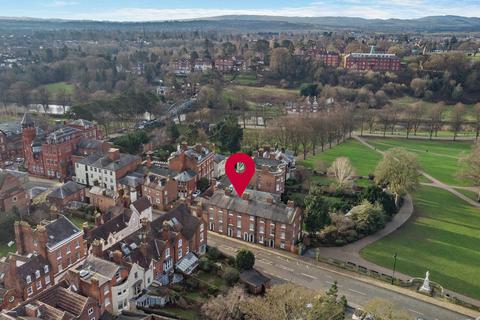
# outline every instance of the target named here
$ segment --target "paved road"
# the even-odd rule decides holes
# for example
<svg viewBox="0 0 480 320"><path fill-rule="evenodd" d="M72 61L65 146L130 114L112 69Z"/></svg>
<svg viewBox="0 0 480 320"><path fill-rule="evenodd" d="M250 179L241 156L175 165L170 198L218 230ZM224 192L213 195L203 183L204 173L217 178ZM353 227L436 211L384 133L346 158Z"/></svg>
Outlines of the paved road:
<svg viewBox="0 0 480 320"><path fill-rule="evenodd" d="M421 316L429 320L459 320L468 319L468 317L416 299L358 280L327 270L315 265L306 263L299 259L294 257L286 258L275 250L264 250L260 246L258 250L250 248L256 257L255 267L267 274L285 281L289 281L315 290L326 291L334 281L338 282L340 293L346 296L347 300L354 306L361 306L373 298L378 297L390 300L409 311L414 319ZM209 234L209 245L216 246L223 252L232 255L244 244L210 233Z"/></svg>

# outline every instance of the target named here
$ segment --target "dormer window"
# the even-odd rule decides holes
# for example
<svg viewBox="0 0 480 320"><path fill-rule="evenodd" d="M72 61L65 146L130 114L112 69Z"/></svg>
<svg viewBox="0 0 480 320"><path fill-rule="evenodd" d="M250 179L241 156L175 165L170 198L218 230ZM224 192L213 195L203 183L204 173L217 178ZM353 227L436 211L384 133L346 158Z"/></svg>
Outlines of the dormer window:
<svg viewBox="0 0 480 320"><path fill-rule="evenodd" d="M27 284L31 283L31 277L29 274L27 277L26 275L26 280Z"/></svg>
<svg viewBox="0 0 480 320"><path fill-rule="evenodd" d="M49 266L47 265L44 266L44 271L45 273L49 273Z"/></svg>
<svg viewBox="0 0 480 320"><path fill-rule="evenodd" d="M41 271L37 270L36 269L35 274L36 279L39 279L40 277L40 272Z"/></svg>

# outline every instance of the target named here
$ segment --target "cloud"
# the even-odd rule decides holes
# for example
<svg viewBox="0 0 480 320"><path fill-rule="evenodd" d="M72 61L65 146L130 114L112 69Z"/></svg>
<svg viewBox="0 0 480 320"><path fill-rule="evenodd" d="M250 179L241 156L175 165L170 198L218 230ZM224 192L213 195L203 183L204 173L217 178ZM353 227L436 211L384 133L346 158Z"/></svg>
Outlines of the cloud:
<svg viewBox="0 0 480 320"><path fill-rule="evenodd" d="M76 5L79 3L75 1L52 1L54 2L47 3L46 6L48 7L57 8L61 8L69 6Z"/></svg>
<svg viewBox="0 0 480 320"><path fill-rule="evenodd" d="M150 21L204 18L223 15L258 15L311 17L334 16L341 16L384 19L393 18L409 19L433 15L443 15L480 16L480 7L477 0L457 0L454 7L449 0L340 0L336 1L330 0L317 0L303 6L294 6L266 9L251 9L247 8L237 9L231 9L219 6L219 8L162 8L157 7L145 8L129 7L113 8L107 11L89 11L83 12L79 10L68 12L68 16L64 16L59 18L76 19L127 21ZM73 1L55 1L50 3L51 7L62 8L79 3Z"/></svg>

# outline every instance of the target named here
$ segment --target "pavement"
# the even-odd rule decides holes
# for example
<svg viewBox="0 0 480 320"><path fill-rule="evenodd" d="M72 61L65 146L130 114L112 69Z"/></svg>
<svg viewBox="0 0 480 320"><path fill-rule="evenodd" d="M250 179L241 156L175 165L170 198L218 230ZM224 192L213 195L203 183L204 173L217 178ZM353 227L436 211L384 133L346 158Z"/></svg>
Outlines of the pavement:
<svg viewBox="0 0 480 320"><path fill-rule="evenodd" d="M393 286L359 275L327 265L306 257L299 256L283 251L267 248L209 232L208 239L209 245L215 246L221 251L229 255L234 255L239 248L247 247L254 253L256 258L255 267L266 274L281 280L291 282L318 291L326 291L337 280L340 294L345 295L350 305L356 307L364 305L373 298L381 298L390 300L406 310L412 315L412 319L419 317L429 320L456 320L473 319L480 316L480 313L455 305L416 293L410 290Z"/></svg>

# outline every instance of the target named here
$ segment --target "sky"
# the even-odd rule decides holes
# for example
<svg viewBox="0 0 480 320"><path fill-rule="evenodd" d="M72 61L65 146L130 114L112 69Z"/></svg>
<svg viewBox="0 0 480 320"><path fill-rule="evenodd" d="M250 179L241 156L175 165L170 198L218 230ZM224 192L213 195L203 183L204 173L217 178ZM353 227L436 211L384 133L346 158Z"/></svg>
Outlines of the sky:
<svg viewBox="0 0 480 320"><path fill-rule="evenodd" d="M385 19L392 18L408 19L434 15L456 15L472 17L480 17L480 0L313 0L240 0L233 1L221 0L69 0L0 0L0 17L22 17L45 18L101 20L120 21L149 21L202 18L223 15L247 15L266 15L312 17L331 16L342 16Z"/></svg>

